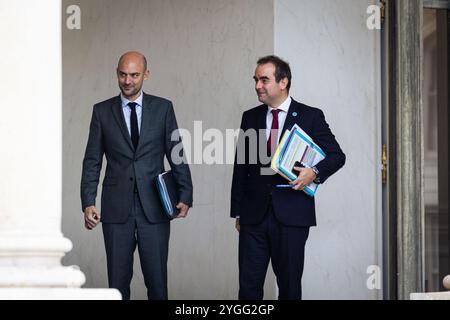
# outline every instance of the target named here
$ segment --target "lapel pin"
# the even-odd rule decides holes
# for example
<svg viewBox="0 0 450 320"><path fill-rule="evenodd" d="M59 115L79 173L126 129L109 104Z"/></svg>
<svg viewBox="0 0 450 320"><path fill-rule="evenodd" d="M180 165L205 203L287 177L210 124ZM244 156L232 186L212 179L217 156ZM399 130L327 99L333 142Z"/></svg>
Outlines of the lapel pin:
<svg viewBox="0 0 450 320"><path fill-rule="evenodd" d="M292 115L294 117L296 117L298 115L297 112L293 112Z"/></svg>

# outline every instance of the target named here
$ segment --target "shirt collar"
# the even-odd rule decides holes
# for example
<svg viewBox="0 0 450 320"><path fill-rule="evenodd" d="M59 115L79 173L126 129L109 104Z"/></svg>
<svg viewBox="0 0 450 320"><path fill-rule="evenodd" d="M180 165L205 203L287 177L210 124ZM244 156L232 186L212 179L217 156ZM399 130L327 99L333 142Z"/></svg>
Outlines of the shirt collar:
<svg viewBox="0 0 450 320"><path fill-rule="evenodd" d="M121 92L120 98L121 96L122 106L123 108L127 106L130 101L131 103L131 101L124 97L122 93ZM142 107L143 95L141 90L139 97L133 102L137 103L137 105Z"/></svg>
<svg viewBox="0 0 450 320"><path fill-rule="evenodd" d="M280 110L284 112L287 113L291 104L292 100L292 99L289 95L286 100L277 108L275 109ZM275 110L274 109L268 106L268 112L271 112L271 110Z"/></svg>

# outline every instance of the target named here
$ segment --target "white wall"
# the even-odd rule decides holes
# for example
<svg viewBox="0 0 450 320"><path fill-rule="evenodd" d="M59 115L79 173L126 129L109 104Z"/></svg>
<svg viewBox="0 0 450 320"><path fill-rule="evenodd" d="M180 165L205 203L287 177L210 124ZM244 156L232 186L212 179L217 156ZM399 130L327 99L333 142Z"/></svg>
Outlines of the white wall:
<svg viewBox="0 0 450 320"><path fill-rule="evenodd" d="M303 285L305 299L371 299L379 297L381 292L366 289L366 268L370 265L381 265L381 222L380 189L378 169L380 144L379 32L366 29L366 9L370 1L352 0L215 0L113 0L63 0L63 18L68 4L79 4L82 14L81 30L67 30L63 19L63 233L74 242L74 248L64 260L65 264L78 264L87 277L86 287L107 287L106 265L101 228L89 232L83 228L79 197L81 166L93 104L119 93L114 71L119 55L128 50L140 50L147 55L152 75L144 88L146 92L166 97L173 101L180 127L192 130L194 121L203 119L203 129L212 128L224 129L238 127L242 111L257 105L252 78L257 58L274 52L290 62L293 73L292 97L300 101L321 108L347 156L346 166L320 188L317 198L318 227L312 229L307 245ZM232 220L228 218L232 166L220 165L191 165L194 187L194 205L189 218L172 224L169 257L169 298L174 299L235 299L238 291L237 239ZM146 295L139 264L136 259L131 298L145 299ZM265 298L276 298L273 276L269 271Z"/></svg>
<svg viewBox="0 0 450 320"><path fill-rule="evenodd" d="M107 287L106 265L101 226L90 232L84 229L79 197L81 166L93 104L118 94L115 71L119 56L127 50L139 50L148 56L151 77L143 89L148 93L162 96L173 100L179 126L192 130L194 120L203 120L203 129L216 128L222 130L239 127L242 111L257 105L252 76L257 58L273 52L273 0L113 0L64 0L63 5L63 18L68 5L77 4L81 7L81 30L67 30L63 19L63 119L64 141L63 176L63 232L74 243L74 248L64 260L65 264L78 264L87 277L86 287ZM236 299L238 289L237 233L234 229L234 221L228 217L232 166L191 165L194 187L194 208L190 209L189 218L172 222L169 256L169 299ZM136 259L132 291L132 299L146 299L146 293L139 264ZM274 280L270 275L266 286L267 298L275 298Z"/></svg>
<svg viewBox="0 0 450 320"><path fill-rule="evenodd" d="M381 297L381 290L368 290L366 286L368 265L382 266L381 253L381 220L379 158L381 131L379 31L371 31L366 27L367 7L374 1L348 0L275 0L275 53L290 62L293 74L291 96L304 103L321 108L347 157L346 165L319 189L316 201L318 227L311 230L306 250L303 290L305 299L373 299Z"/></svg>

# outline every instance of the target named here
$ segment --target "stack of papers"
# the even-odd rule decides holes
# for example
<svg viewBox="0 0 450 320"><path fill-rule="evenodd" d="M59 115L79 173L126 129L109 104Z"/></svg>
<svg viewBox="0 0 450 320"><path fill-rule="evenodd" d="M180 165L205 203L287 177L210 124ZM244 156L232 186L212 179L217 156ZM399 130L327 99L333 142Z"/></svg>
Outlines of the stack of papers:
<svg viewBox="0 0 450 320"><path fill-rule="evenodd" d="M294 170L294 166L301 167L310 168L314 166L326 157L326 156L322 149L295 123L291 130L287 130L283 136L276 150L272 159L271 166L272 169L289 181L293 181L297 178L298 172ZM313 182L303 189L303 191L310 196L314 196L319 186Z"/></svg>

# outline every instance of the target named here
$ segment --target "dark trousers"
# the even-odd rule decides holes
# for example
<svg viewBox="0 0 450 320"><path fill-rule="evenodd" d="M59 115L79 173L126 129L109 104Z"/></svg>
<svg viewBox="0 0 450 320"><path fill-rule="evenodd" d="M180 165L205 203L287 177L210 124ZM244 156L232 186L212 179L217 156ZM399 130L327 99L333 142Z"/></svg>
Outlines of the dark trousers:
<svg viewBox="0 0 450 320"><path fill-rule="evenodd" d="M309 227L294 227L281 224L274 215L272 206L271 205L262 223L255 225L241 225L239 236L239 299L244 300L262 300L264 293L263 288L269 262L271 259L273 269L276 276L279 292L278 300L297 300L302 298L301 281L304 263L304 249L309 233Z"/></svg>
<svg viewBox="0 0 450 320"><path fill-rule="evenodd" d="M167 300L168 296L167 291L167 270L168 250L170 230L170 223L151 224L144 215L138 193L135 193L134 200L134 205L127 221L121 224L105 223L102 224L106 251L109 287L118 289L121 293L124 300L130 300L130 284L133 273L133 258L135 249L137 244L145 284L147 288L147 293L148 299L157 300Z"/></svg>

